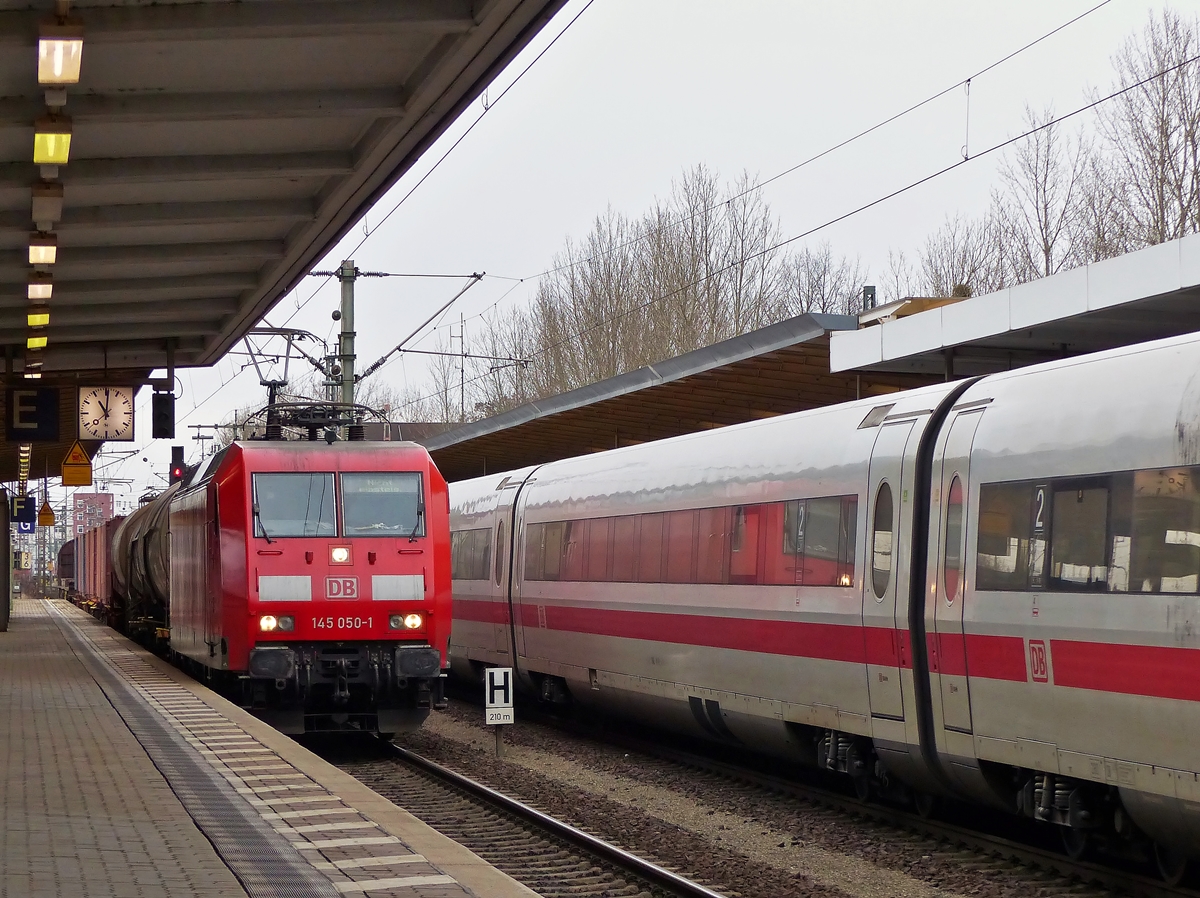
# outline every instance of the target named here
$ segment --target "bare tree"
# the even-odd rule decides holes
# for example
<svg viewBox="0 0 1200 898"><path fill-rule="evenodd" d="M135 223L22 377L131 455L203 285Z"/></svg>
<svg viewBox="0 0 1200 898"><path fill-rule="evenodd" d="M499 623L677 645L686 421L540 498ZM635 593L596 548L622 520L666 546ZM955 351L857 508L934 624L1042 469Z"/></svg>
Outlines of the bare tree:
<svg viewBox="0 0 1200 898"><path fill-rule="evenodd" d="M909 260L903 250L888 250L888 269L881 288L882 295L880 299L882 304L892 303L913 295L917 292L917 277Z"/></svg>
<svg viewBox="0 0 1200 898"><path fill-rule="evenodd" d="M861 289L867 277L858 259L851 260L844 256L835 260L830 244L824 243L814 250L805 248L790 258L786 267L787 289L785 300L789 314L811 313L856 314L861 310Z"/></svg>
<svg viewBox="0 0 1200 898"><path fill-rule="evenodd" d="M1112 159L1113 174L1122 187L1114 193L1129 223L1133 242L1141 245L1158 244L1196 231L1200 225L1200 63L1185 62L1198 54L1197 24L1168 9L1151 17L1141 36L1129 38L1113 59L1119 88L1133 88L1099 109L1099 126Z"/></svg>
<svg viewBox="0 0 1200 898"><path fill-rule="evenodd" d="M999 233L996 222L990 216L976 223L957 215L947 219L941 228L928 237L920 257L920 287L924 296L943 297L962 294L954 290L963 285L971 290L968 295L977 295L1000 289L1004 283Z"/></svg>
<svg viewBox="0 0 1200 898"><path fill-rule="evenodd" d="M1000 188L992 193L993 224L998 230L992 237L1000 241L1003 271L1008 282L1019 283L1050 275L1086 262L1087 229L1085 225L1084 202L1085 182L1091 170L1092 144L1082 133L1072 138L1064 137L1053 121L1053 113L1048 108L1039 114L1027 106L1025 112L1026 126L1034 132L1004 158L999 166Z"/></svg>

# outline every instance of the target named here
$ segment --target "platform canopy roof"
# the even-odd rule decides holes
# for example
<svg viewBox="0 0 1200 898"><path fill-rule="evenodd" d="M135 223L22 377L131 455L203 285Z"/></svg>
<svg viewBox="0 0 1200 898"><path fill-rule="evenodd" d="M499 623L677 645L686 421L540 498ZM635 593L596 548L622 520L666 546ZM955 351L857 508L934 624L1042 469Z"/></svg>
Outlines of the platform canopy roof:
<svg viewBox="0 0 1200 898"><path fill-rule="evenodd" d="M63 8L51 0L0 0L0 334L9 380L22 378L27 354L31 235L40 230L57 241L57 260L43 271L53 280L42 383L94 378L135 380L157 367L211 365L309 271L413 163L545 24L565 0L75 0ZM65 29L83 34L79 81L61 89L39 82L39 39ZM56 134L69 119L71 140L66 165L34 164L35 130ZM0 462L0 481L14 475Z"/></svg>
<svg viewBox="0 0 1200 898"><path fill-rule="evenodd" d="M973 376L1200 330L1200 234L1190 236L1002 290L832 335L830 359L833 372L940 374L949 378ZM880 317L867 312L862 321Z"/></svg>
<svg viewBox="0 0 1200 898"><path fill-rule="evenodd" d="M829 334L857 326L853 316L806 314L700 349L423 439L443 475L451 481L836 403L924 384L940 378L912 375L829 374Z"/></svg>

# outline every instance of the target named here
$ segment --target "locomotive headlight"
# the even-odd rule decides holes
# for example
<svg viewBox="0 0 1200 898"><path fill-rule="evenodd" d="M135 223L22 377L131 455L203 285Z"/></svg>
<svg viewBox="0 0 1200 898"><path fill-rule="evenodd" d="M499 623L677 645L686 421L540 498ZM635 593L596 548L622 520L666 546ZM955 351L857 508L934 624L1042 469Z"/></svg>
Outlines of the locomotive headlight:
<svg viewBox="0 0 1200 898"><path fill-rule="evenodd" d="M410 613L406 615L394 614L389 617L389 628L398 630L401 629L407 629L414 630L419 629L423 626L424 620L422 615L417 613Z"/></svg>
<svg viewBox="0 0 1200 898"><path fill-rule="evenodd" d="M259 621L260 631L265 632L270 632L276 630L279 625L278 619L272 615L262 615Z"/></svg>
<svg viewBox="0 0 1200 898"><path fill-rule="evenodd" d="M330 547L330 562L333 564L346 564L350 562L350 548L343 546Z"/></svg>
<svg viewBox="0 0 1200 898"><path fill-rule="evenodd" d="M295 620L294 616L288 615L282 615L278 617L278 630L285 632L292 632L295 628Z"/></svg>

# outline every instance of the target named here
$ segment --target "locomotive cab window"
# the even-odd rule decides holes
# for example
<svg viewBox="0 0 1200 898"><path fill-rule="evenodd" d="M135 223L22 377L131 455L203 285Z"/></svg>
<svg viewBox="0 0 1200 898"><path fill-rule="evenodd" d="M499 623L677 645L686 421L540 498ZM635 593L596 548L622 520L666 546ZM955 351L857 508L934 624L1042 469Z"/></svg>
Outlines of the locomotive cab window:
<svg viewBox="0 0 1200 898"><path fill-rule="evenodd" d="M369 473L342 473L341 478L343 513L343 534L348 537L359 536L390 536L419 537L425 535L424 509L421 476L418 472L375 472Z"/></svg>
<svg viewBox="0 0 1200 898"><path fill-rule="evenodd" d="M336 536L336 520L334 500L334 479L332 473L255 473L253 477L253 514L256 537L311 537Z"/></svg>

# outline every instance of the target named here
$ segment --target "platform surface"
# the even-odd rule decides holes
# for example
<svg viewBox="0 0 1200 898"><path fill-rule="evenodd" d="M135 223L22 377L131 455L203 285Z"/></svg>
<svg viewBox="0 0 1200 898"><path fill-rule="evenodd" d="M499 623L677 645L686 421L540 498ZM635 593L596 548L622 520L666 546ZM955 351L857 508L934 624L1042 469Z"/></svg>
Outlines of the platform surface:
<svg viewBox="0 0 1200 898"><path fill-rule="evenodd" d="M0 804L5 818L0 843L0 898L97 898L342 896L419 896L423 898L530 898L534 893L312 753L63 601L16 599L9 631L0 635Z"/></svg>

